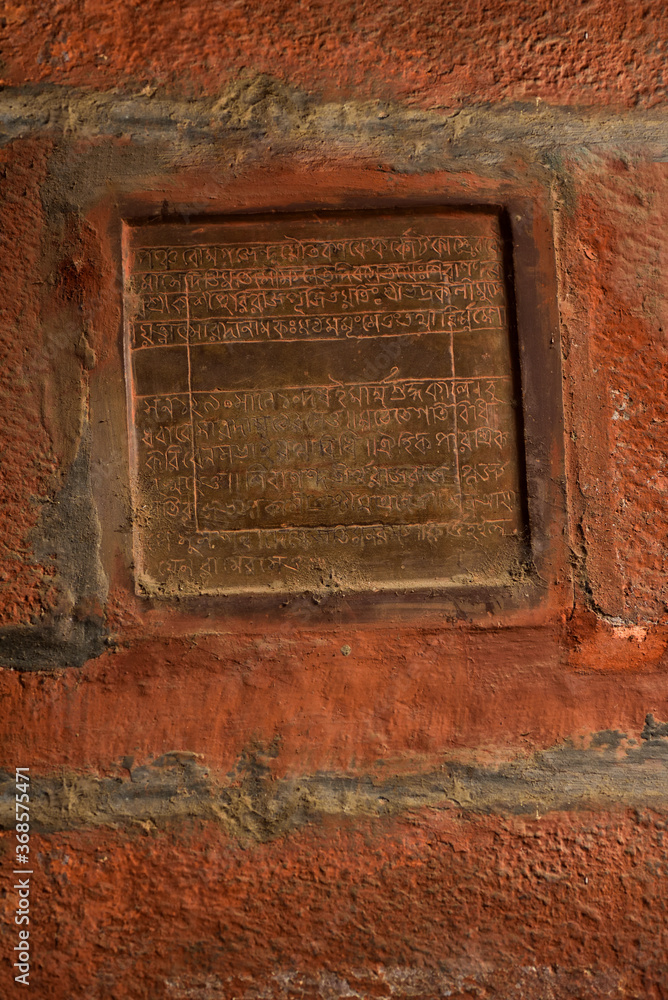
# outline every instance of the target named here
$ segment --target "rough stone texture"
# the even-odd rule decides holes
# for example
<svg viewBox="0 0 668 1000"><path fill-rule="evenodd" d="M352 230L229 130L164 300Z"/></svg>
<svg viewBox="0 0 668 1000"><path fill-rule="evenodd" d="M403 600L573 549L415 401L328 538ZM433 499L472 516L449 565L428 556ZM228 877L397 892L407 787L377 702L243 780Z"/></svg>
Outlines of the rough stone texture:
<svg viewBox="0 0 668 1000"><path fill-rule="evenodd" d="M2 12L0 119L0 461L0 699L2 955L13 948L12 836L6 775L28 765L35 782L34 997L206 1000L314 997L657 998L667 994L665 876L668 624L665 424L668 117L665 108L666 17L663 3L437 4L375 3L12 3ZM544 205L553 223L561 330L569 524L565 541L573 584L569 599L543 610L416 618L403 609L382 621L357 619L345 595L314 592L271 614L228 614L209 604L145 602L134 595L121 334L120 217L208 214L278 205L367 204L378 198L443 197L503 204L519 188ZM0 996L22 995L3 977Z"/></svg>
<svg viewBox="0 0 668 1000"><path fill-rule="evenodd" d="M39 192L47 167L48 142L29 140L2 149L2 185L1 222L3 258L0 318L2 324L1 369L0 377L3 466L0 530L2 541L2 569L0 573L0 613L2 622L27 622L50 604L50 568L31 564L29 533L37 520L55 465L49 434L42 421L44 365L36 348L40 341L39 322L39 302L32 283L41 270L39 258L43 218Z"/></svg>
<svg viewBox="0 0 668 1000"><path fill-rule="evenodd" d="M588 747L568 745L526 757L483 765L459 760L455 754L444 755L437 770L389 775L380 766L378 775L316 772L312 775L278 777L271 765L277 763L281 748L277 739L268 745L256 744L243 751L228 774L221 774L203 763L204 754L170 751L148 765L135 766L135 757L125 756L107 777L84 776L68 770L59 777L35 778L31 785L31 824L41 833L90 827L139 824L164 829L178 819L207 820L219 824L224 831L246 844L270 840L330 816L348 815L389 817L419 808L442 809L456 805L465 813L500 813L534 816L557 810L590 809L595 805L662 809L666 802L666 773L668 765L668 741L654 734L667 728L648 714L640 745L617 730L594 733ZM3 825L10 826L14 807L14 774L0 774L0 815Z"/></svg>
<svg viewBox="0 0 668 1000"><path fill-rule="evenodd" d="M108 89L116 86L157 88L189 94L212 93L241 73L266 73L317 91L408 100L422 106L453 106L503 100L542 100L565 104L653 104L666 99L665 60L666 13L662 1L614 3L609 0L588 2L551 0L461 4L453 0L407 4L399 0L354 0L334 6L322 0L275 0L209 3L204 0L152 0L139 4L128 0L43 3L11 3L4 17L3 82L14 86L33 81Z"/></svg>
<svg viewBox="0 0 668 1000"><path fill-rule="evenodd" d="M563 212L561 271L562 291L561 305L569 364L577 490L574 494L576 545L585 559L592 602L601 611L630 620L661 619L667 614L665 541L668 537L666 456L660 440L666 420L665 378L668 362L668 316L660 288L668 253L665 210L668 173L665 163L640 163L637 156L610 156L589 152L572 163L575 197L571 212ZM587 394L576 391L584 378L587 382ZM605 416L603 420L592 420L594 413Z"/></svg>
<svg viewBox="0 0 668 1000"><path fill-rule="evenodd" d="M250 850L227 839L213 826L193 824L158 832L150 823L125 831L100 830L33 838L42 870L39 904L48 917L35 928L36 971L45 996L59 1000L80 996L100 1000L110 995L135 998L318 997L372 996L586 998L661 998L666 985L665 816L647 810L575 816L566 812L537 818L485 817L472 821L459 813L424 810L383 822L354 816L333 819Z"/></svg>

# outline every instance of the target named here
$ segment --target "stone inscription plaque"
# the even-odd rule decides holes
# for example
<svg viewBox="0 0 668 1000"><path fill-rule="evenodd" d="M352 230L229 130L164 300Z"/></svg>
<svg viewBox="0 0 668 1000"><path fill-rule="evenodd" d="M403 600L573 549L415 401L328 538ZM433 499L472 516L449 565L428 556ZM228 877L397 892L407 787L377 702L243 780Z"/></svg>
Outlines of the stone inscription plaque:
<svg viewBox="0 0 668 1000"><path fill-rule="evenodd" d="M139 225L125 227L126 297L126 350L135 518L135 555L139 590L156 594L229 593L321 589L368 590L506 583L525 552L513 351L498 217L494 212L436 210L380 214L367 212L239 218L220 223Z"/></svg>

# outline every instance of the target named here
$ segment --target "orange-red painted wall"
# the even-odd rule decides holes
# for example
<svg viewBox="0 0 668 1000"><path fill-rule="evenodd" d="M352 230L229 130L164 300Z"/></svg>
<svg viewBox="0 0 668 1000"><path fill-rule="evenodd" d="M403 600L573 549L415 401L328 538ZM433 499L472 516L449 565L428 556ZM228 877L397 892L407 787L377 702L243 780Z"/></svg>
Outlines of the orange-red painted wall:
<svg viewBox="0 0 668 1000"><path fill-rule="evenodd" d="M0 510L1 997L19 996L8 961L14 943L13 768L30 766L33 788L32 996L42 998L405 997L664 997L668 991L665 828L668 809L668 526L666 445L668 346L668 123L665 91L667 19L661 3L231 3L10 3L2 14L0 118L0 454L3 498ZM567 521L562 598L528 612L359 618L352 600L317 610L307 599L272 614L232 615L219 606L153 605L134 594L121 324L120 219L144 213L194 214L271 205L357 205L416 196L501 202L524 191L542 205L549 220L561 338Z"/></svg>

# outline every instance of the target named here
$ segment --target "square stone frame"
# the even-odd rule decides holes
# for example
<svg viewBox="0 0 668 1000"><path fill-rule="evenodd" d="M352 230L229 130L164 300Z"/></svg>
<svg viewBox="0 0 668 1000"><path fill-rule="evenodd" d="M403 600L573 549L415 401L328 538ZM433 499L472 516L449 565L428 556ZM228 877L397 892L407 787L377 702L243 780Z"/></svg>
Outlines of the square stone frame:
<svg viewBox="0 0 668 1000"><path fill-rule="evenodd" d="M170 197L166 202L164 180L97 207L94 216L105 220L109 241L104 256L113 264L118 324L115 331L116 347L103 373L91 376L91 416L94 489L101 514L103 534L102 554L113 585L120 586L149 633L155 630L183 633L218 618L223 628L387 622L424 624L529 625L554 620L572 605L572 585L567 538L567 516L561 362L555 262L548 192L533 181L520 191L516 183L486 183L478 177L446 174L396 178L380 171L342 169L304 174L286 168L220 186L213 198L208 177L208 199L192 199L198 178L180 177L171 183ZM531 557L525 572L509 585L449 586L347 593L326 588L301 594L208 595L173 598L144 596L134 581L130 457L127 446L130 417L125 388L122 259L123 229L150 221L205 224L231 217L297 212L431 209L483 209L499 214L504 232L506 274L511 291L511 329L519 354L523 441L518 442L526 476L526 508ZM119 517L118 504L110 504L108 476L114 466L124 488L125 512L119 553L119 530L109 527ZM110 462L108 434L98 432L98 425L111 423L117 453ZM123 426L102 396L123 402ZM96 415L103 410L107 421Z"/></svg>

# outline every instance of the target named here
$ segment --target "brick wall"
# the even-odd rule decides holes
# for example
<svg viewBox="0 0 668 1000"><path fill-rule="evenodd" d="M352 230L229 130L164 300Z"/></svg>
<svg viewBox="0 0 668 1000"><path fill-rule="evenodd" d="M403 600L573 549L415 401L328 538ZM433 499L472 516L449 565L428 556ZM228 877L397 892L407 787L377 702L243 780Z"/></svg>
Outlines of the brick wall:
<svg viewBox="0 0 668 1000"><path fill-rule="evenodd" d="M400 997L660 998L668 992L665 829L667 812L668 624L665 424L667 404L668 123L665 107L666 17L662 3L557 3L247 2L45 3L9 3L1 19L0 241L1 542L0 587L0 765L2 770L2 996L17 996L8 959L15 942L13 768L31 767L33 884L31 937L33 997L63 998ZM540 203L548 220L560 328L567 516L560 600L533 609L477 614L359 616L353 599L315 608L308 596L279 611L243 616L216 603L150 601L135 594L122 340L121 220L141 215L183 218L269 206L356 206L413 197L503 204L520 193Z"/></svg>

